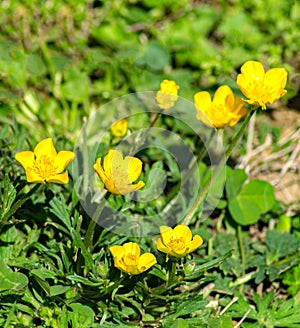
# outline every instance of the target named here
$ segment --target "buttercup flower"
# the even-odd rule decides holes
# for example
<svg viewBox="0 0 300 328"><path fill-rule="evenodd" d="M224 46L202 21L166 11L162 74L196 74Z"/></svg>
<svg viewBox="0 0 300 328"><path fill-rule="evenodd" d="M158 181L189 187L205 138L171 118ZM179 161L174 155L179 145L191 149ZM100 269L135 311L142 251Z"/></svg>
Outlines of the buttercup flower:
<svg viewBox="0 0 300 328"><path fill-rule="evenodd" d="M68 175L68 171L64 171L67 166L74 158L75 154L71 151L60 151L58 154L53 144L52 138L47 138L38 143L33 152L31 151L26 151L20 152L15 155L15 159L24 167L26 173L26 177L28 182L37 183L42 183L51 182L55 183L64 184L68 183L69 179Z"/></svg>
<svg viewBox="0 0 300 328"><path fill-rule="evenodd" d="M151 253L145 253L140 256L140 248L138 244L133 242L129 242L121 246L111 246L110 251L113 256L114 260L114 266L122 271L127 273L133 275L139 274L147 270L156 263L156 257Z"/></svg>
<svg viewBox="0 0 300 328"><path fill-rule="evenodd" d="M136 184L131 184L137 180L141 173L142 169L142 161L135 157L127 156L124 159L120 152L116 150L109 150L108 154L105 156L103 166L102 168L101 163L101 158L97 159L94 165L94 169L104 184L107 190L116 195L124 195L128 193L133 192L143 187L146 184L142 181L140 181Z"/></svg>
<svg viewBox="0 0 300 328"><path fill-rule="evenodd" d="M192 233L188 226L182 225L178 225L173 229L167 226L161 226L160 229L161 238L158 239L157 244L157 249L162 252L175 257L183 257L188 254L192 252L202 245L203 241L199 235L192 236Z"/></svg>
<svg viewBox="0 0 300 328"><path fill-rule="evenodd" d="M158 106L162 109L169 109L174 106L174 105L178 98L178 91L180 87L177 85L175 81L169 80L163 80L160 85L160 89L157 93L156 95L156 99Z"/></svg>
<svg viewBox="0 0 300 328"><path fill-rule="evenodd" d="M112 135L116 137L120 137L124 136L127 132L128 126L128 122L124 119L122 119L118 121L113 123L110 128Z"/></svg>
<svg viewBox="0 0 300 328"><path fill-rule="evenodd" d="M265 73L264 67L260 62L254 61L247 61L241 68L241 74L238 74L237 79L237 84L240 89L243 93L249 99L244 101L250 104L260 106L265 110L267 104L271 104L286 94L285 86L287 81L287 71L283 68L275 68L271 69Z"/></svg>
<svg viewBox="0 0 300 328"><path fill-rule="evenodd" d="M219 87L216 91L212 101L210 94L206 91L199 92L194 95L194 102L196 109L196 118L203 123L209 126L217 128L221 128L225 126L232 126L236 124L246 113L246 109L243 101L241 98L235 97L232 91L229 86L225 85Z"/></svg>

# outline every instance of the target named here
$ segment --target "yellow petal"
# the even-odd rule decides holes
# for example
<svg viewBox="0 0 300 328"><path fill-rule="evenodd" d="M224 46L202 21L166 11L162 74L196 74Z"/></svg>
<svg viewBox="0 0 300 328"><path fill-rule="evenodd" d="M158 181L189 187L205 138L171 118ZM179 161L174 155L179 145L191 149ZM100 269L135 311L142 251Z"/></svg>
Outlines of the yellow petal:
<svg viewBox="0 0 300 328"><path fill-rule="evenodd" d="M15 155L15 159L26 169L28 167L32 167L34 163L34 153L31 151L22 151L24 152L20 152Z"/></svg>
<svg viewBox="0 0 300 328"><path fill-rule="evenodd" d="M157 249L162 252L165 253L167 253L167 255L170 251L170 249L164 245L161 239L162 238L158 238L157 243Z"/></svg>
<svg viewBox="0 0 300 328"><path fill-rule="evenodd" d="M133 182L138 179L138 178L141 174L142 170L142 161L135 157L127 156L126 156L124 160L125 167L127 168L128 175L130 183L131 182Z"/></svg>
<svg viewBox="0 0 300 328"><path fill-rule="evenodd" d="M75 155L75 153L71 151L60 151L55 158L55 159L54 163L57 168L57 173L63 172L63 171L70 162L74 159Z"/></svg>
<svg viewBox="0 0 300 328"><path fill-rule="evenodd" d="M124 251L123 246L115 245L117 246L111 246L109 249L111 253L114 258L117 257L122 258L124 254Z"/></svg>
<svg viewBox="0 0 300 328"><path fill-rule="evenodd" d="M174 229L173 235L180 238L180 236L184 240L186 244L190 242L192 239L192 233L188 226L182 225L177 225Z"/></svg>
<svg viewBox="0 0 300 328"><path fill-rule="evenodd" d="M108 179L111 179L112 177L112 171L113 163L117 162L115 161L121 162L123 159L122 154L116 150L109 150L108 154L104 157L103 166L104 171Z"/></svg>
<svg viewBox="0 0 300 328"><path fill-rule="evenodd" d="M266 73L264 82L266 87L267 88L274 91L273 98L270 102L271 103L283 96L286 92L284 89L286 85L287 79L287 71L283 68L274 68L272 69L271 69Z"/></svg>
<svg viewBox="0 0 300 328"><path fill-rule="evenodd" d="M48 182L51 182L61 184L67 184L69 181L68 171L63 172L65 173L57 174L45 180Z"/></svg>
<svg viewBox="0 0 300 328"><path fill-rule="evenodd" d="M97 158L95 163L93 167L96 172L101 180L105 184L108 178L107 177L101 165L101 158Z"/></svg>
<svg viewBox="0 0 300 328"><path fill-rule="evenodd" d="M198 235L194 235L193 239L189 245L189 249L188 252L192 252L202 245L203 241L203 239Z"/></svg>
<svg viewBox="0 0 300 328"><path fill-rule="evenodd" d="M155 256L151 253L145 253L141 255L138 262L138 268L139 272L143 272L147 270L152 266L157 263Z"/></svg>
<svg viewBox="0 0 300 328"><path fill-rule="evenodd" d="M128 254L129 253L136 257L137 259L140 255L140 248L138 244L136 243L130 242L123 244L124 251L124 255Z"/></svg>
<svg viewBox="0 0 300 328"><path fill-rule="evenodd" d="M173 235L173 229L167 226L160 226L160 232L163 244L167 246L171 239Z"/></svg>
<svg viewBox="0 0 300 328"><path fill-rule="evenodd" d="M219 105L224 106L227 101L227 97L232 97L228 100L230 101L230 99L232 104L232 98L235 99L231 90L227 85L222 85L224 86L220 86L216 91L214 95L213 100L214 105Z"/></svg>
<svg viewBox="0 0 300 328"><path fill-rule="evenodd" d="M248 81L255 80L262 80L264 79L265 71L263 66L260 62L254 61L248 61L241 67L241 71L242 73Z"/></svg>
<svg viewBox="0 0 300 328"><path fill-rule="evenodd" d="M204 113L206 113L210 110L212 103L210 94L206 91L202 91L197 93L194 95L194 102L196 109Z"/></svg>
<svg viewBox="0 0 300 328"><path fill-rule="evenodd" d="M128 128L128 124L126 120L124 119L118 121L113 123L111 126L111 132L114 136L119 137L124 136L126 133Z"/></svg>
<svg viewBox="0 0 300 328"><path fill-rule="evenodd" d="M34 170L30 167L27 167L26 170L26 178L29 183L43 183L43 184L45 183L44 179L41 178L40 175L36 174Z"/></svg>
<svg viewBox="0 0 300 328"><path fill-rule="evenodd" d="M52 138L47 138L38 143L36 147L34 149L34 153L36 157L39 157L46 154L53 160L54 160L57 153L53 144Z"/></svg>
<svg viewBox="0 0 300 328"><path fill-rule="evenodd" d="M247 80L244 74L238 74L237 79L237 84L239 88L246 97L248 97L248 93L249 95L252 91L252 89L249 89L249 83L252 81Z"/></svg>

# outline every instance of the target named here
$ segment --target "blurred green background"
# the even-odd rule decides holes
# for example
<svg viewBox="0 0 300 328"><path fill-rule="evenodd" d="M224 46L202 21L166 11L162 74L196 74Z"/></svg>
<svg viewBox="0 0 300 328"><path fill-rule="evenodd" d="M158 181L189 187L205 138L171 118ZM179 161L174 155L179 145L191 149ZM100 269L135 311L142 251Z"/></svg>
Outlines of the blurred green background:
<svg viewBox="0 0 300 328"><path fill-rule="evenodd" d="M14 115L22 125L31 128L33 123L50 134L63 127L65 133L73 131L79 127L79 121L93 109L116 97L138 91L158 90L162 78L174 79L181 86L180 95L192 101L194 92L205 89L215 90L218 85L227 83L238 93L234 79L241 65L248 60L259 60L268 67L285 67L289 73L288 99L296 95L299 87L300 11L300 2L292 0L280 1L273 0L225 1L221 0L199 1L184 0L180 1L134 0L93 1L71 0L2 0L0 4L0 70L1 74L0 95L0 122L7 122ZM67 111L72 117L66 119Z"/></svg>

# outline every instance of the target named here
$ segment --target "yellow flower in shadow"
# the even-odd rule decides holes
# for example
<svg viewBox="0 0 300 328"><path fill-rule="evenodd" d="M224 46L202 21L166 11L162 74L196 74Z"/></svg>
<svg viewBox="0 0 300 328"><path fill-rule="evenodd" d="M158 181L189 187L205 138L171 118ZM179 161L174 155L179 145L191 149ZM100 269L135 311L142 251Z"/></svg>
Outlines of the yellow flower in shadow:
<svg viewBox="0 0 300 328"><path fill-rule="evenodd" d="M160 90L157 92L156 97L157 105L162 109L169 109L174 106L174 105L178 98L178 91L180 87L177 85L175 81L169 80L163 80L160 85Z"/></svg>
<svg viewBox="0 0 300 328"><path fill-rule="evenodd" d="M244 105L244 102L241 98L235 97L232 91L229 86L225 85L219 87L216 91L212 101L210 95L207 91L203 91L199 92L194 95L194 102L196 109L196 118L203 123L209 126L217 128L221 128L225 126L234 126L246 113L246 109Z"/></svg>
<svg viewBox="0 0 300 328"><path fill-rule="evenodd" d="M285 86L287 81L287 71L283 68L275 68L271 69L265 73L264 67L260 62L254 61L247 61L241 68L241 74L238 74L237 79L237 84L240 89L247 98L249 98L246 102L252 105L260 106L265 110L267 104L271 104L286 94Z"/></svg>
<svg viewBox="0 0 300 328"><path fill-rule="evenodd" d="M65 184L69 182L68 172L64 170L70 162L74 159L75 154L71 151L60 151L58 154L53 144L52 138L47 138L38 143L33 152L31 151L26 151L20 152L15 155L15 159L24 167L26 174L27 181L31 183L54 183Z"/></svg>
<svg viewBox="0 0 300 328"><path fill-rule="evenodd" d="M113 136L117 137L121 137L125 135L127 133L128 127L128 122L124 119L122 119L112 124L110 129Z"/></svg>
<svg viewBox="0 0 300 328"><path fill-rule="evenodd" d="M142 161L135 157L127 156L124 159L120 152L116 150L109 150L108 154L105 156L102 168L101 162L101 158L97 158L97 159L94 165L94 169L104 184L106 189L112 193L116 195L124 195L142 188L146 184L142 181L140 181L136 184L131 184L138 179L142 171Z"/></svg>
<svg viewBox="0 0 300 328"><path fill-rule="evenodd" d="M202 245L203 241L199 235L192 236L192 233L188 226L182 225L178 225L173 229L167 226L161 226L160 229L161 238L158 239L157 244L157 249L162 252L172 256L180 258L186 256L187 254L192 252Z"/></svg>
<svg viewBox="0 0 300 328"><path fill-rule="evenodd" d="M127 273L133 275L139 274L147 270L157 262L155 256L151 253L145 253L140 256L140 248L138 244L133 242L129 242L121 246L111 246L110 251L114 259L114 266L122 271Z"/></svg>

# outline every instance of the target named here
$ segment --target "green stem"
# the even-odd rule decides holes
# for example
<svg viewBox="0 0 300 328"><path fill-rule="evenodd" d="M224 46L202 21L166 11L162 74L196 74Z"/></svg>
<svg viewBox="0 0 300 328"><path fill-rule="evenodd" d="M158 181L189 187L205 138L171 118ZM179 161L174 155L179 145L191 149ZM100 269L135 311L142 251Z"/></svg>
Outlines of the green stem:
<svg viewBox="0 0 300 328"><path fill-rule="evenodd" d="M31 196L31 195L35 193L41 185L42 184L36 184L29 192L21 197L10 209L2 218L1 221L2 221L1 224L2 226L5 225L6 221L25 203Z"/></svg>
<svg viewBox="0 0 300 328"><path fill-rule="evenodd" d="M221 171L228 159L237 143L240 139L248 124L251 118L255 111L251 110L246 117L241 126L239 130L236 134L231 143L227 149L224 156L223 157L216 168L213 172L210 178L204 186L200 193L199 194L195 202L187 214L182 223L184 225L188 225L190 222L193 216L204 199L212 183Z"/></svg>
<svg viewBox="0 0 300 328"><path fill-rule="evenodd" d="M166 207L175 196L178 192L181 186L185 184L190 177L191 175L194 171L199 162L201 162L206 154L207 153L207 149L212 139L213 134L215 130L211 130L211 133L209 137L208 143L202 147L201 151L199 152L197 157L190 168L189 168L187 172L184 176L181 182L180 180L172 189L168 196L167 196L165 204L166 204Z"/></svg>
<svg viewBox="0 0 300 328"><path fill-rule="evenodd" d="M242 275L244 278L245 274L245 254L243 241L242 236L242 230L241 225L238 225L237 228L237 234L240 251L242 264Z"/></svg>
<svg viewBox="0 0 300 328"><path fill-rule="evenodd" d="M167 286L169 286L173 284L176 278L176 274L175 276L176 270L176 262L174 260L170 260L172 261L171 268L170 272L169 273L167 282Z"/></svg>
<svg viewBox="0 0 300 328"><path fill-rule="evenodd" d="M93 241L94 231L97 224L98 219L101 213L105 206L107 200L110 195L109 193L107 197L105 197L107 194L106 191L102 198L99 205L98 206L90 221L84 240L84 245L88 248L92 250L93 248Z"/></svg>
<svg viewBox="0 0 300 328"><path fill-rule="evenodd" d="M130 151L130 152L133 156L137 151L140 146L145 140L149 132L156 122L160 116L161 114L159 111L155 116L153 120L150 123L147 129L143 133L143 134Z"/></svg>

